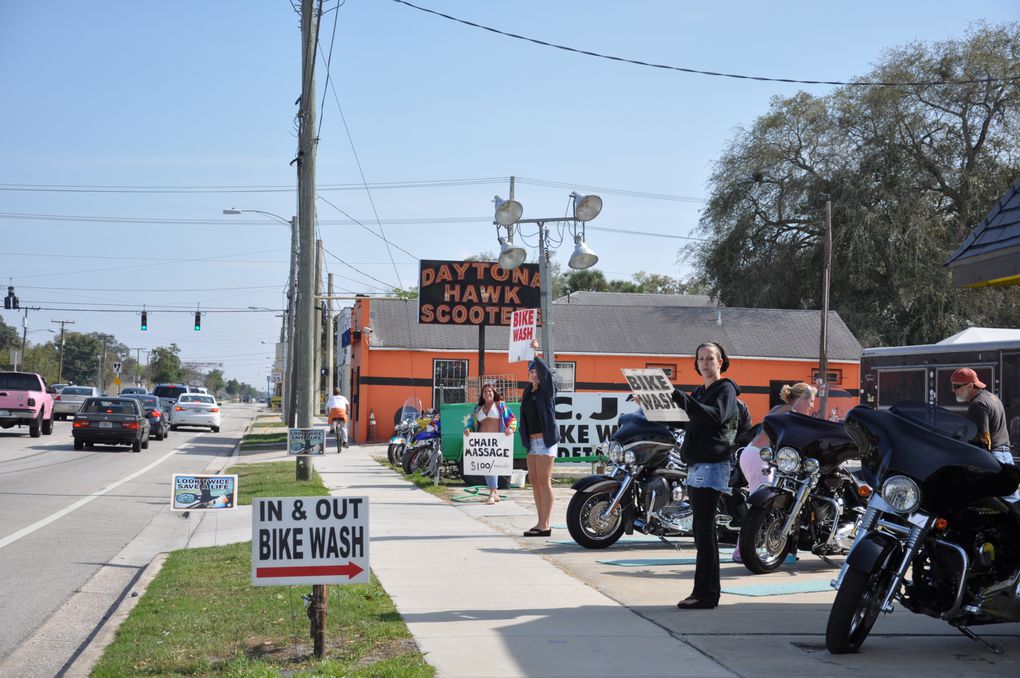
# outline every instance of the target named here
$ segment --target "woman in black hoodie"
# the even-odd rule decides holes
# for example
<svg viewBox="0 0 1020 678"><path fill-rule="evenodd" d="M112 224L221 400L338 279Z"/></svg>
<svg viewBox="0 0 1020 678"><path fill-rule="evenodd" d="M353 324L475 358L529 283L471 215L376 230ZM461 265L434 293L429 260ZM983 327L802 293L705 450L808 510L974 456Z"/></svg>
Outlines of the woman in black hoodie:
<svg viewBox="0 0 1020 678"><path fill-rule="evenodd" d="M690 416L681 453L688 466L687 489L693 512L693 529L697 552L694 588L691 595L677 604L680 609L710 609L717 607L721 590L718 545L715 526L718 501L722 493L729 493L731 434L730 422L738 415L737 397L740 391L734 382L721 376L729 368L729 360L722 346L715 342L705 342L696 349L695 369L705 382L689 395L676 388L672 398Z"/></svg>

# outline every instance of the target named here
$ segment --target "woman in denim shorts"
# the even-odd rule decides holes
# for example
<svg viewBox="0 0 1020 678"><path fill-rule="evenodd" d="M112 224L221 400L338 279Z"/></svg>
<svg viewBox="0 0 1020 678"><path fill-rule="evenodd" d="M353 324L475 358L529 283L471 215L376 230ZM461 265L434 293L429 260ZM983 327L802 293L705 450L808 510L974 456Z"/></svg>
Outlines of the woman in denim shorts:
<svg viewBox="0 0 1020 678"><path fill-rule="evenodd" d="M533 340L531 346L536 352L535 358L529 362L529 382L524 388L521 401L519 430L527 453L527 466L538 516L536 525L522 533L526 537L545 537L551 535L550 520L553 504L552 472L557 453L556 447L559 441L559 430L555 420L555 387L550 369L537 354L538 342Z"/></svg>

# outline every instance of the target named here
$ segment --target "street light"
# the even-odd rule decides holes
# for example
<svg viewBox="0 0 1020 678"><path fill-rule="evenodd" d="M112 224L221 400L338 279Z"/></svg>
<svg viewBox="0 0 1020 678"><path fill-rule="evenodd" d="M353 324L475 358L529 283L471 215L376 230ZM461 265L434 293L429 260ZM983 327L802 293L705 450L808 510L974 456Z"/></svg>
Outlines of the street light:
<svg viewBox="0 0 1020 678"><path fill-rule="evenodd" d="M567 263L572 269L588 269L598 261L598 257L585 242L585 223L597 217L603 206L602 199L596 195L582 195L576 192L570 194L573 204L573 216L532 219L522 219L523 209L521 204L513 199L513 179L511 179L511 199L506 200L494 195L494 223L497 228L498 241L501 247L498 262L504 269L514 269L526 260L526 250L513 244L514 229L519 230L521 224L536 224L538 228L539 244L539 256L540 292L542 320L542 346L551 368L555 368L555 357L551 308L551 287L548 274L549 250L549 234L546 223L567 223L576 248ZM506 238L499 234L501 229L506 229Z"/></svg>
<svg viewBox="0 0 1020 678"><path fill-rule="evenodd" d="M295 320L298 303L298 295L297 272L299 251L298 220L296 216L289 220L277 214L267 211L230 208L222 210L224 215L238 215L246 213L260 214L278 221L289 226L291 230L291 250L287 297L287 308L284 312L284 327L287 335L281 339L285 345L283 379L286 387L280 391L284 395L282 411L287 427L296 426L295 420L297 413L297 373L295 357L295 336L297 328Z"/></svg>

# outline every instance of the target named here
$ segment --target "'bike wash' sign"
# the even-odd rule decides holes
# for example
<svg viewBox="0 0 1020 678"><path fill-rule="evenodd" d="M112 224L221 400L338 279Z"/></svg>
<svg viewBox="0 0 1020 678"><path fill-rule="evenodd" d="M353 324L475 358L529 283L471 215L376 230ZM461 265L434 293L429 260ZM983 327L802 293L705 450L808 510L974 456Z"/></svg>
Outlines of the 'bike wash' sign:
<svg viewBox="0 0 1020 678"><path fill-rule="evenodd" d="M513 270L504 269L495 262L421 260L420 265L419 288L419 323L431 324L472 325L489 325L510 326L513 311L522 308L538 308L540 304L540 277L538 264L524 264Z"/></svg>
<svg viewBox="0 0 1020 678"><path fill-rule="evenodd" d="M368 498L364 497L310 497L264 498L252 500L252 584L256 586L364 583L370 582Z"/></svg>

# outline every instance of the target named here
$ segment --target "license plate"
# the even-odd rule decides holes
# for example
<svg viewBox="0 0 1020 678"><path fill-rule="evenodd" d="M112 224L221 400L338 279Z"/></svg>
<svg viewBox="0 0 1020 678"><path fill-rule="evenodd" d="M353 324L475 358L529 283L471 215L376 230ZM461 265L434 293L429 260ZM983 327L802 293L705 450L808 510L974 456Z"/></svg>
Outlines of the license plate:
<svg viewBox="0 0 1020 678"><path fill-rule="evenodd" d="M10 411L6 410L0 410L0 416L10 416Z"/></svg>
<svg viewBox="0 0 1020 678"><path fill-rule="evenodd" d="M99 427L102 428L112 428L113 426L113 422L103 421L99 423Z"/></svg>

